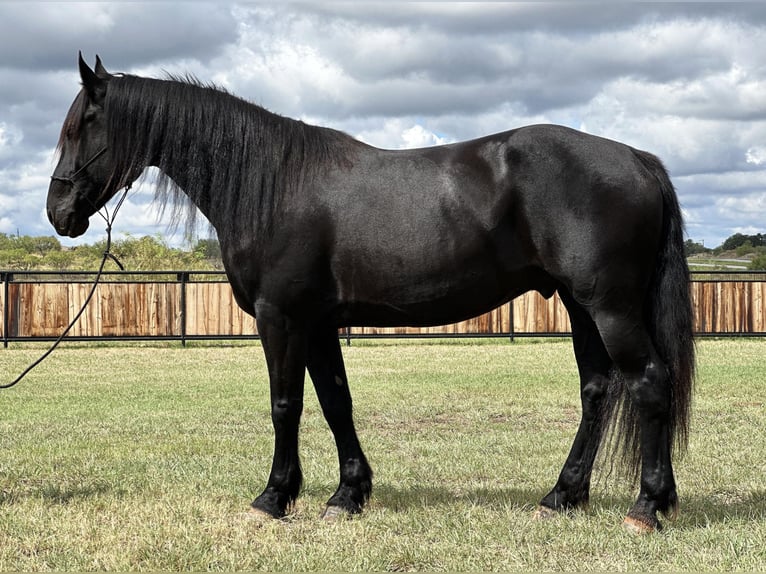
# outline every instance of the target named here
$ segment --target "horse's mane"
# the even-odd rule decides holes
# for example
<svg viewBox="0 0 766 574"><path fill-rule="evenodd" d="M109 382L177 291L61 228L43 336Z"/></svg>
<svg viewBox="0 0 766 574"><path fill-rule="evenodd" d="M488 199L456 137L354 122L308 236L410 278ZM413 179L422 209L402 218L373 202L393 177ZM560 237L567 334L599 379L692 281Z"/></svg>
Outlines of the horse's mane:
<svg viewBox="0 0 766 574"><path fill-rule="evenodd" d="M196 226L194 203L213 214L224 214L227 224L216 231L235 235L250 227L259 226L259 232L267 231L274 213L285 196L296 192L328 162L342 162L352 138L338 131L313 126L274 114L261 107L234 96L215 86L203 84L194 78L170 76L162 80L123 75L110 80L105 106L109 147L114 163L113 185L123 186L137 177L148 164L159 167L156 196L162 210L171 205L174 224L184 223L188 233Z"/></svg>

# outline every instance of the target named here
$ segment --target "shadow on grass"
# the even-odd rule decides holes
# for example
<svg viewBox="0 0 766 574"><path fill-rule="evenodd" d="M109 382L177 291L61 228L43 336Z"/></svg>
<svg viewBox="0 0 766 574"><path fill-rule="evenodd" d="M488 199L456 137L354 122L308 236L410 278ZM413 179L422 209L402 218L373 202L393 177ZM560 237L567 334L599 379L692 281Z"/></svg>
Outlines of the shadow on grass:
<svg viewBox="0 0 766 574"><path fill-rule="evenodd" d="M460 491L433 485L421 485L406 487L399 487L388 484L378 484L373 487L373 496L378 504L393 511L398 511L416 508L427 508L459 504L466 504L486 507L496 511L509 507L514 507L531 510L536 508L538 501L547 493L541 490L530 490L501 487L494 488L490 487L467 488Z"/></svg>
<svg viewBox="0 0 766 574"><path fill-rule="evenodd" d="M49 483L39 484L34 484L29 481L22 481L9 488L3 487L0 491L0 506L17 504L24 500L37 499L53 505L65 505L75 501L82 501L110 495L116 498L121 497L124 492L120 489L115 489L113 485L105 481L97 481L85 484L53 484Z"/></svg>
<svg viewBox="0 0 766 574"><path fill-rule="evenodd" d="M373 492L373 504L395 512L407 512L416 509L430 509L458 505L479 506L498 512L511 508L524 512L532 512L548 490L501 487L467 487L460 490L450 489L436 485L419 485L402 487L385 483L375 485ZM761 522L766 521L766 489L760 488L733 496L694 494L681 495L680 516L674 523L664 518L663 523L677 530L691 530L730 523L756 521ZM23 479L10 486L6 477L5 484L0 487L0 506L9 506L28 500L40 500L47 504L64 506L73 502L86 502L98 499L121 499L127 491L105 480L56 484ZM585 512L611 511L621 514L627 513L634 501L633 495L593 492L591 500L591 509Z"/></svg>
<svg viewBox="0 0 766 574"><path fill-rule="evenodd" d="M679 527L691 529L709 527L707 526L726 524L731 522L766 521L766 488L761 488L745 493L741 493L737 496L719 496L689 495L681 500Z"/></svg>
<svg viewBox="0 0 766 574"><path fill-rule="evenodd" d="M523 511L533 511L548 490L518 489L504 487L490 488L486 487L468 488L459 492L439 486L416 486L400 488L389 484L375 486L373 496L378 504L392 511L404 511L416 508L433 508L458 504L478 505L496 511L513 508ZM766 489L758 489L735 499L722 500L702 495L689 495L682 497L679 516L676 521L662 520L677 529L696 529L733 522L766 521ZM607 509L626 514L636 500L632 496L593 493L590 512L600 509Z"/></svg>

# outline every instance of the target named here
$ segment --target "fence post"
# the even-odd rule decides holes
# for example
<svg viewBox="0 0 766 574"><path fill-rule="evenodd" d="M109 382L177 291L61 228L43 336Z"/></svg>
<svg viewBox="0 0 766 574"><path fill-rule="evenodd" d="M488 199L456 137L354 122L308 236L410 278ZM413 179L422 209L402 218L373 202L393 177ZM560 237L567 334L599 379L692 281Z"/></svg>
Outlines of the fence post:
<svg viewBox="0 0 766 574"><path fill-rule="evenodd" d="M514 304L513 299L508 302L509 308L509 330L510 342L513 343L514 341Z"/></svg>
<svg viewBox="0 0 766 574"><path fill-rule="evenodd" d="M2 272L1 277L3 284L4 293L3 304L3 344L4 348L7 348L9 339L8 335L9 323L9 295L10 291L9 287L9 283L12 278L12 273Z"/></svg>
<svg viewBox="0 0 766 574"><path fill-rule="evenodd" d="M187 310L186 285L190 277L190 272L181 272L177 274L177 279L180 283L181 289L180 298L181 314L180 318L181 326L181 339L182 347L186 346L186 317Z"/></svg>

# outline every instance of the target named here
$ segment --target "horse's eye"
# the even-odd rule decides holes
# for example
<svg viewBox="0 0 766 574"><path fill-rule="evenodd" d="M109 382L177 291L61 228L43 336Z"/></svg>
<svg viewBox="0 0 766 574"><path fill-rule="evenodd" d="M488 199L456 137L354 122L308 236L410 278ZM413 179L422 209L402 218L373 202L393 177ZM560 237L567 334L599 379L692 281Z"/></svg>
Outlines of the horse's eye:
<svg viewBox="0 0 766 574"><path fill-rule="evenodd" d="M97 119L98 117L98 111L93 109L88 109L84 114L83 118L86 123L91 123Z"/></svg>

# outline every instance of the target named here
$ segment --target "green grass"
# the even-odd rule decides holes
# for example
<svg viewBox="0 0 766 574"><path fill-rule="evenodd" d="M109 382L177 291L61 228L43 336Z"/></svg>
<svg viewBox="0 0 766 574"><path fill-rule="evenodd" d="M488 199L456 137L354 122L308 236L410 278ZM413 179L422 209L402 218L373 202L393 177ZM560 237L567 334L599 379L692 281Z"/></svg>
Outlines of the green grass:
<svg viewBox="0 0 766 574"><path fill-rule="evenodd" d="M538 501L554 483L579 421L576 369L569 341L505 341L420 342L416 341L356 342L345 351L360 436L376 475L371 502L361 517L328 525L317 518L337 482L337 460L331 437L309 385L301 434L304 492L288 520L260 523L245 512L251 500L263 487L269 470L272 442L264 361L258 344L177 346L165 345L64 345L15 389L0 392L0 570L579 570L764 571L766 563L766 340L700 340L699 373L690 450L676 465L682 514L660 534L634 538L619 526L637 491L604 461L596 472L590 510L540 523L529 519ZM0 352L0 370L9 381L41 351L20 345Z"/></svg>

